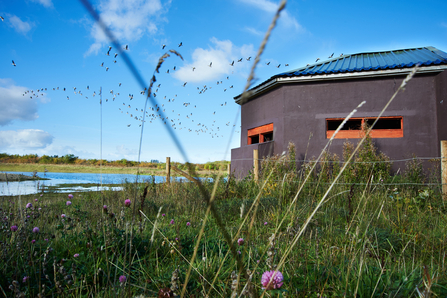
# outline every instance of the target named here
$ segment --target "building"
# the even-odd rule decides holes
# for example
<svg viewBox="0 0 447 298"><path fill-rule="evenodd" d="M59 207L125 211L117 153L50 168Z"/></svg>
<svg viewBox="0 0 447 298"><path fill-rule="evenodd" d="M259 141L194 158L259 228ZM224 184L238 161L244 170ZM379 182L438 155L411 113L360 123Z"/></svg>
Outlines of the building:
<svg viewBox="0 0 447 298"><path fill-rule="evenodd" d="M250 96L242 102L242 94L235 97L235 102L241 105L241 146L231 150L231 169L237 177L244 177L253 167L253 150L258 148L259 158L281 153L287 150L288 143L293 142L296 147L296 158L302 160L319 154L344 118L363 101L367 101L345 125L331 145L330 152L340 154L346 138L355 144L363 122L371 123L375 119L408 74L416 64L420 64L419 70L403 92L399 93L374 127L371 134L376 146L393 160L401 160L415 155L419 157L440 157L440 140L447 140L447 58L447 53L432 47L424 47L378 52L373 52L345 55L287 72L278 74L251 89ZM404 164L397 162L393 166L402 168Z"/></svg>

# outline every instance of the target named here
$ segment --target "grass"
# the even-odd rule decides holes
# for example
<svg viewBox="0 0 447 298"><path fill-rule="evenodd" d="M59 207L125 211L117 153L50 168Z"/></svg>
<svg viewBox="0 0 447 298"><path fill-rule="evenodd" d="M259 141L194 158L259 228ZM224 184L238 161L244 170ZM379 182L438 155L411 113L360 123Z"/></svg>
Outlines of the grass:
<svg viewBox="0 0 447 298"><path fill-rule="evenodd" d="M262 296L261 274L277 266L288 249L293 246L280 270L284 276L284 284L280 289L267 291L273 297L418 297L418 292L443 297L447 294L447 266L445 259L447 248L447 208L438 187L419 185L417 189L401 186L407 176L400 176L398 184L393 176L372 177L379 172L369 170L369 185L336 184L295 245L296 237L326 189L322 182L326 179L332 180L337 171L336 167L328 171L322 168L313 175L294 203L290 194L296 193L307 166L303 165L298 172L292 164L293 149L292 145L286 158L265 160L260 182L255 182L250 176L243 180L218 180L214 204L237 250L244 269L241 273L215 219L207 213L207 205L201 198L201 191L195 183L147 184L138 185L137 201L134 200L135 184L125 183L122 191L75 193L71 200L65 194L49 193L17 197L0 197L1 229L0 235L1 249L0 292L9 298L14 290L32 298L43 292L43 296L93 297L156 297L161 289L173 288L178 295L184 285L190 261L196 248L197 256L191 265L192 270L186 286L185 297L230 297L236 290L239 294L248 281L247 268L252 273L250 298ZM211 194L215 185L205 181L202 187ZM351 172L342 177L342 183L354 178ZM124 205L125 199L131 199L131 208ZM245 240L243 246L236 243L240 237ZM125 283L118 281L123 274L127 279ZM39 227L40 233L33 233L33 227ZM10 231L13 225L18 227L18 231ZM268 239L275 234L275 242ZM28 202L32 207L26 208Z"/></svg>

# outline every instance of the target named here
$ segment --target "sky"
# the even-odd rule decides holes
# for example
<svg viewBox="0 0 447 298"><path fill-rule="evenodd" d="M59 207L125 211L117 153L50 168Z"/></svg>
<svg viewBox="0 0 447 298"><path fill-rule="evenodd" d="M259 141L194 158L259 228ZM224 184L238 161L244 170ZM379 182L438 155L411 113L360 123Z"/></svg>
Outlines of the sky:
<svg viewBox="0 0 447 298"><path fill-rule="evenodd" d="M138 160L141 139L140 161L163 160L170 156L172 161L200 163L231 159L231 148L240 147L240 107L233 99L243 91L259 47L279 5L279 0L91 0L91 4L121 45L120 50L114 46L80 1L51 0L0 1L0 33L2 45L0 49L0 153L17 154L60 155L73 154L83 159ZM432 46L447 52L447 1L380 1L289 0L283 10L256 68L254 86L277 74L315 63L316 59L326 60L334 52L334 57L344 54ZM126 65L124 55L131 60L147 88L160 59L166 52L171 56L164 58L151 93L153 101L147 103L144 127L142 123L147 93ZM175 50L181 57L168 50Z"/></svg>

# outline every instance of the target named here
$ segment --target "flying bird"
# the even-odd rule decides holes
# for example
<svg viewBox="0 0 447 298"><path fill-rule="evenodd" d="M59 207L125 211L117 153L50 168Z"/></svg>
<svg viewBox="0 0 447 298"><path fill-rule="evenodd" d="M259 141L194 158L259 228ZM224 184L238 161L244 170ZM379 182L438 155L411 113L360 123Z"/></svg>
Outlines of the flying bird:
<svg viewBox="0 0 447 298"><path fill-rule="evenodd" d="M185 87L187 83L186 81L183 85L183 87Z"/></svg>
<svg viewBox="0 0 447 298"><path fill-rule="evenodd" d="M281 64L280 64L275 67L280 68Z"/></svg>
<svg viewBox="0 0 447 298"><path fill-rule="evenodd" d="M319 61L320 59L321 58L317 58L315 62Z"/></svg>
<svg viewBox="0 0 447 298"><path fill-rule="evenodd" d="M194 67L192 67L192 71L193 71L197 68Z"/></svg>
<svg viewBox="0 0 447 298"><path fill-rule="evenodd" d="M4 17L0 16L0 18L3 22L4 21Z"/></svg>
<svg viewBox="0 0 447 298"><path fill-rule="evenodd" d="M234 59L230 65L233 66L234 66Z"/></svg>
<svg viewBox="0 0 447 298"><path fill-rule="evenodd" d="M179 47L181 47L183 45L181 41L178 46Z"/></svg>
<svg viewBox="0 0 447 298"><path fill-rule="evenodd" d="M164 43L162 46L162 49L165 49L166 45Z"/></svg>
<svg viewBox="0 0 447 298"><path fill-rule="evenodd" d="M333 53L328 57L329 59L333 57L334 53Z"/></svg>
<svg viewBox="0 0 447 298"><path fill-rule="evenodd" d="M12 65L15 66L16 66L16 62L15 64L14 60L12 60Z"/></svg>
<svg viewBox="0 0 447 298"><path fill-rule="evenodd" d="M103 67L104 66L104 62L102 62L100 66Z"/></svg>
<svg viewBox="0 0 447 298"><path fill-rule="evenodd" d="M212 62L210 62L209 67L212 67Z"/></svg>
<svg viewBox="0 0 447 298"><path fill-rule="evenodd" d="M115 53L114 57L115 59L118 55L118 53Z"/></svg>
<svg viewBox="0 0 447 298"><path fill-rule="evenodd" d="M251 57L251 56L245 59L248 61L250 61Z"/></svg>
<svg viewBox="0 0 447 298"><path fill-rule="evenodd" d="M266 65L270 65L270 62L267 62Z"/></svg>
<svg viewBox="0 0 447 298"><path fill-rule="evenodd" d="M240 58L240 60L239 58L237 62L242 62L243 58Z"/></svg>

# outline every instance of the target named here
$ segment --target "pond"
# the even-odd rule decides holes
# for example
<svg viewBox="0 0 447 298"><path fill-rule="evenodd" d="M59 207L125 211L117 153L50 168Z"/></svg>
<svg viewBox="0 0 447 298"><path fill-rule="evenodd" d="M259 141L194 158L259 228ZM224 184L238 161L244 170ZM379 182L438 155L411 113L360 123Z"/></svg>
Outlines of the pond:
<svg viewBox="0 0 447 298"><path fill-rule="evenodd" d="M66 173L44 172L36 174L38 177L50 179L49 180L45 180L14 182L0 182L0 196L4 196L23 195L40 193L48 187L56 187L56 192L86 191L115 190L120 190L123 188L119 185L127 181L135 183L136 175L132 174L116 174L82 173ZM139 175L138 182L152 181L152 177L154 177L156 183L164 182L167 177L159 176ZM33 176L33 172L9 172L13 174L21 174L29 176ZM101 187L101 180L103 184L115 184L118 186L105 186ZM183 178L175 178L178 180ZM95 184L95 186L91 186L91 184ZM70 186L64 186L68 184Z"/></svg>

